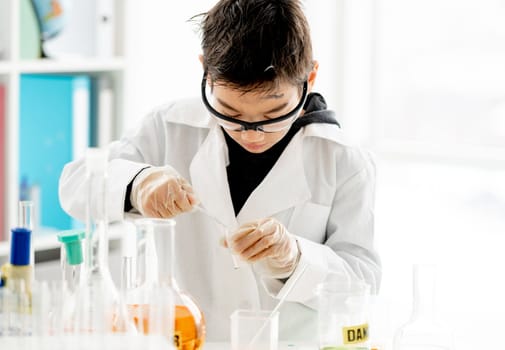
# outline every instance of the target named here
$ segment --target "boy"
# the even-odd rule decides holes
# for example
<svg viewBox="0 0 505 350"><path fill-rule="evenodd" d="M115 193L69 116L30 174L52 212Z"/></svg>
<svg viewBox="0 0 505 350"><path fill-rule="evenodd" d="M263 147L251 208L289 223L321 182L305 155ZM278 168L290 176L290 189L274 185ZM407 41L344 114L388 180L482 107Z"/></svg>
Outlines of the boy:
<svg viewBox="0 0 505 350"><path fill-rule="evenodd" d="M175 217L177 224L175 273L180 286L194 296L206 316L208 341L223 341L230 337L229 317L235 309L272 309L283 295L290 290L280 311L280 340L316 340L315 287L332 272L344 281L359 280L367 282L375 293L379 287L381 265L373 247L374 166L367 154L344 143L334 112L327 110L323 96L311 92L317 75L318 65L313 59L308 25L298 0L221 0L202 19L203 78L201 84L201 98L177 101L157 109L144 119L135 132L110 146L109 176L110 220L122 220L125 212L133 210L150 217ZM66 165L60 180L61 205L73 216L83 219L85 194L79 186L85 176L83 159ZM217 221L232 229L226 244L240 260L240 268L234 270L229 251L218 244L224 231ZM210 216L192 209L198 204L207 210Z"/></svg>

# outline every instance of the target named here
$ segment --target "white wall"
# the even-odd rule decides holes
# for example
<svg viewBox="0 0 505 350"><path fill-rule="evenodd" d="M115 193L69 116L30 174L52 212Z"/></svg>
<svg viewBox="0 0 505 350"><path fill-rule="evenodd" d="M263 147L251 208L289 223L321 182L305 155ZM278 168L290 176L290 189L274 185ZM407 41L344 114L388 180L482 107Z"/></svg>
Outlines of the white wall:
<svg viewBox="0 0 505 350"><path fill-rule="evenodd" d="M200 53L199 37L196 31L196 25L186 21L193 16L205 11L216 1L208 0L200 0L181 2L176 2L160 0L146 0L144 1L132 1L128 23L132 23L128 34L127 49L129 80L129 90L127 94L129 100L130 110L127 115L129 119L124 121L123 125L126 129L131 127L152 108L177 98L198 95L202 69L198 57Z"/></svg>

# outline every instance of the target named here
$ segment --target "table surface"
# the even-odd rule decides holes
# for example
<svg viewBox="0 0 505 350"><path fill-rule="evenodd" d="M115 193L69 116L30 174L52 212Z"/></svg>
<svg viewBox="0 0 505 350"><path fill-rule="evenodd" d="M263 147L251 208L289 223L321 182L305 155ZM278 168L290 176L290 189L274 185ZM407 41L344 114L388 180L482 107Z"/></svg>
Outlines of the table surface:
<svg viewBox="0 0 505 350"><path fill-rule="evenodd" d="M318 350L318 346L314 344L304 344L285 342L280 342L279 345L278 350ZM230 350L231 348L229 343L207 342L209 343L205 343L203 349L206 350Z"/></svg>
<svg viewBox="0 0 505 350"><path fill-rule="evenodd" d="M0 336L0 349L13 350L17 349L30 350L66 350L72 348L79 344L77 349L100 350L158 350L167 348L167 341L165 337L160 337L152 336L148 337L112 335L104 336L82 335L57 337L58 336L51 336L39 337L37 336L23 337ZM277 350L318 350L318 346L314 344L305 344L286 342L280 342ZM203 350L231 350L230 343L224 342L206 342L203 347Z"/></svg>

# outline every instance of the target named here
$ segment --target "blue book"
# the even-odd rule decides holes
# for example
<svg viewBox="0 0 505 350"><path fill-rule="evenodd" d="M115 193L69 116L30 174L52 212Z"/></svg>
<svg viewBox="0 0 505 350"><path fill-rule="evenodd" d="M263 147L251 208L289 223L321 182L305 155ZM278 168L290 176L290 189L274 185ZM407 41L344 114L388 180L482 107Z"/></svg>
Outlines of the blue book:
<svg viewBox="0 0 505 350"><path fill-rule="evenodd" d="M20 84L19 161L19 183L28 184L37 188L37 198L33 198L35 206L39 206L36 212L40 213L40 218L35 218L36 223L45 228L64 230L75 227L73 219L63 211L59 203L58 190L59 177L65 164L72 160L84 155L85 150L89 145L90 134L89 130L90 112L90 77L83 75L53 75L27 74L21 76Z"/></svg>

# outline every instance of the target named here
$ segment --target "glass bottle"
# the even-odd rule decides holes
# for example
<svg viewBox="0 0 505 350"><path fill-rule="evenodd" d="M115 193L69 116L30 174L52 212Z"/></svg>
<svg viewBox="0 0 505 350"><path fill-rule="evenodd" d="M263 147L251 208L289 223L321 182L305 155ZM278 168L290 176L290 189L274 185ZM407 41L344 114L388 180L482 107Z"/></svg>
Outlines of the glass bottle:
<svg viewBox="0 0 505 350"><path fill-rule="evenodd" d="M174 342L175 347L180 350L197 350L202 348L204 344L206 331L204 315L198 305L190 295L179 288L174 275L175 251L175 221L172 219L151 219L153 227L153 233L158 273L158 285L167 285L173 290L173 300L175 307Z"/></svg>
<svg viewBox="0 0 505 350"><path fill-rule="evenodd" d="M443 324L436 318L435 307L436 266L432 265L414 265L413 270L413 307L411 316L408 322L403 325L396 331L393 342L393 350L449 350L453 348L452 340L452 332L447 326Z"/></svg>
<svg viewBox="0 0 505 350"><path fill-rule="evenodd" d="M122 303L117 289L112 280L108 266L108 240L107 191L107 152L97 148L89 148L86 154L86 185L87 189L86 208L85 267L85 275L84 282L77 294L76 323L76 331L82 333L95 333L124 332L130 329L126 321L126 311Z"/></svg>
<svg viewBox="0 0 505 350"><path fill-rule="evenodd" d="M6 281L6 285L9 286L9 280L11 280L10 287L14 293L18 292L28 294L29 304L31 304L31 290L34 277L34 250L32 242L32 228L33 202L29 201L20 201L18 204L18 223L17 227L11 229L10 244L10 261L2 266L2 276ZM23 291L15 289L19 286L22 284L12 282L14 280L23 280Z"/></svg>

